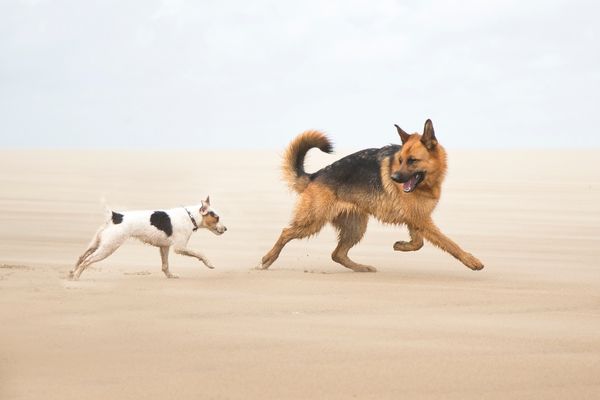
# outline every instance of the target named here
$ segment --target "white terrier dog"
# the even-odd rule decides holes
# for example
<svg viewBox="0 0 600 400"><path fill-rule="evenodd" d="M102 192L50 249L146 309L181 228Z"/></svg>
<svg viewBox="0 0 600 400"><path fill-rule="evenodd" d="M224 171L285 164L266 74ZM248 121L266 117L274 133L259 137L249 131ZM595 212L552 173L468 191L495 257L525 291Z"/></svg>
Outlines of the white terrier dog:
<svg viewBox="0 0 600 400"><path fill-rule="evenodd" d="M216 211L211 208L209 196L199 205L181 207L167 210L153 211L148 210L119 212L109 210L110 218L97 232L86 250L79 259L69 276L72 280L77 280L83 271L90 265L108 257L130 237L137 238L143 242L160 248L162 263L162 270L167 278L178 278L169 271L168 258L170 247L174 246L175 253L196 258L201 261L209 268L214 268L207 258L198 252L187 248L187 244L193 232L200 228L205 228L217 235L223 234L227 229L220 221Z"/></svg>

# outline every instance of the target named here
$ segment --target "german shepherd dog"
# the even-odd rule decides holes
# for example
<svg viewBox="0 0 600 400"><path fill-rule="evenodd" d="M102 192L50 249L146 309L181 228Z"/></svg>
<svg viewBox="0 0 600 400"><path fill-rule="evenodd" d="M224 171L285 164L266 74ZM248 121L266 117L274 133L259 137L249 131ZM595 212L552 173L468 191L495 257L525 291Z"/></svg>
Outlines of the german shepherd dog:
<svg viewBox="0 0 600 400"><path fill-rule="evenodd" d="M415 251L421 248L425 239L455 257L472 270L480 270L484 267L483 263L471 254L465 251L438 229L430 217L441 196L441 186L447 169L446 152L436 139L432 122L428 119L425 123L423 134L408 134L395 124L402 144L363 150L345 157L314 173L306 173L304 169L304 158L309 149L316 147L327 153L332 153L332 144L322 132L311 130L302 133L291 142L284 155L283 174L290 187L300 195L290 225L284 229L274 246L262 259L259 269L268 269L278 257L283 247L291 240L308 237L317 234L327 222L331 223L338 231L338 244L332 254L332 260L354 271L361 272L376 272L374 267L357 263L348 258L348 251L361 240L366 230L369 214L384 223L407 225L411 241L397 241L392 248L397 251Z"/></svg>

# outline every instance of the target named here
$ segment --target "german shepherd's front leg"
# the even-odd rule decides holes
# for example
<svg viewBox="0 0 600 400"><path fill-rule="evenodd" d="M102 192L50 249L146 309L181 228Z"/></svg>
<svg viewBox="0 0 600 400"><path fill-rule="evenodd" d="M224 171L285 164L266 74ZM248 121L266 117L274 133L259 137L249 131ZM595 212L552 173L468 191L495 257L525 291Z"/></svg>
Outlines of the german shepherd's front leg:
<svg viewBox="0 0 600 400"><path fill-rule="evenodd" d="M484 268L483 263L471 254L463 250L453 241L442 233L432 221L429 221L418 229L424 238L436 246L449 253L463 263L464 265L473 270L480 270Z"/></svg>
<svg viewBox="0 0 600 400"><path fill-rule="evenodd" d="M409 233L411 240L407 242L408 241L399 241L395 242L393 248L397 251L416 251L423 247L423 238L417 229L411 226L408 226Z"/></svg>

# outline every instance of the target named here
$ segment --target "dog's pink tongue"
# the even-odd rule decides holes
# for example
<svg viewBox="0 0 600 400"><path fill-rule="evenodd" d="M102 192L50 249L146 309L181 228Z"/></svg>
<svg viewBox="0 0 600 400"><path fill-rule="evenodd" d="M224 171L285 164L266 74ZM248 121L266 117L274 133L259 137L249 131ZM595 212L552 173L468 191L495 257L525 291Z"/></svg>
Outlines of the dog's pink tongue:
<svg viewBox="0 0 600 400"><path fill-rule="evenodd" d="M417 179L416 176L412 176L407 182L403 183L403 189L405 192L409 192L413 190L416 184Z"/></svg>

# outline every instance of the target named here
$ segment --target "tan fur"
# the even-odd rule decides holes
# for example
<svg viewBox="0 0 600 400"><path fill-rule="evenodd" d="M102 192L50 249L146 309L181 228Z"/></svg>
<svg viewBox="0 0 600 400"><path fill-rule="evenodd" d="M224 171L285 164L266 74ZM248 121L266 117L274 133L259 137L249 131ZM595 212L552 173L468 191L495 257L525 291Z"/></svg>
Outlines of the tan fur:
<svg viewBox="0 0 600 400"><path fill-rule="evenodd" d="M202 226L211 229L215 229L219 221L219 217L215 215L207 214L202 216L202 223L201 221Z"/></svg>
<svg viewBox="0 0 600 400"><path fill-rule="evenodd" d="M286 180L290 188L296 192L301 193L305 189L309 182L307 177L302 174L303 170L303 162L306 152L311 148L316 147L325 152L331 152L331 143L324 133L314 130L307 130L295 138L288 146L283 157L282 171L284 180ZM298 171L296 161L299 157L302 171Z"/></svg>
<svg viewBox="0 0 600 400"><path fill-rule="evenodd" d="M365 232L369 215L373 216L384 223L395 224L405 224L408 228L411 241L399 241L394 244L394 251L414 251L421 248L425 239L452 255L473 270L483 269L483 265L478 259L463 250L436 227L431 218L431 214L436 206L441 195L441 186L447 170L446 151L436 140L431 121L427 120L423 134L407 134L397 127L403 142L402 148L396 154L380 162L380 174L383 190L375 193L360 192L356 187L356 195L351 202L337 197L333 188L319 181L311 181L297 162L299 152L303 152L300 157L302 161L308 148L317 146L323 149L331 150L330 143L322 133L315 131L305 132L292 141L285 154L283 167L284 175L290 186L300 194L290 226L284 229L274 246L262 259L260 268L266 269L277 259L282 249L290 240L308 237L317 234L326 223L330 223L337 229L339 242L332 254L333 260L355 271L376 271L373 267L354 263L347 255L349 249L360 241ZM403 184L398 183L390 177L395 173L412 174L418 171L426 171L425 177L412 193L403 192ZM408 163L409 158L415 159L414 166Z"/></svg>

